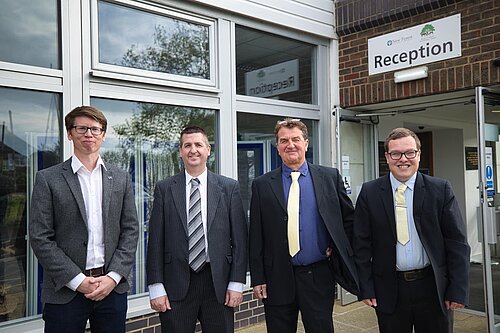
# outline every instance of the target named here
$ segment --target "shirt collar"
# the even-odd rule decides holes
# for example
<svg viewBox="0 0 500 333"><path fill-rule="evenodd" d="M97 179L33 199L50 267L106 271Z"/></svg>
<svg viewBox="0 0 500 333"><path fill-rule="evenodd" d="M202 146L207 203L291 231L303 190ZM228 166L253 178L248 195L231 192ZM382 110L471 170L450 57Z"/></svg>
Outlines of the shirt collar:
<svg viewBox="0 0 500 333"><path fill-rule="evenodd" d="M302 176L307 176L308 172L308 164L305 160L304 163L301 165L297 171L299 171L300 172ZM291 172L296 171L288 166L286 164L282 163L282 174L289 177Z"/></svg>
<svg viewBox="0 0 500 333"><path fill-rule="evenodd" d="M392 173L390 173L390 180L393 191L394 192L396 191L399 186L399 185L403 184L403 183L396 179ZM406 186L407 184L407 188L413 191L414 189L417 173L415 173L409 180L404 183Z"/></svg>
<svg viewBox="0 0 500 333"><path fill-rule="evenodd" d="M199 178L197 179L201 182L199 183L205 185L207 184L207 170L206 168L203 172L203 173L196 177L191 176L185 169L186 186L190 185L191 180L194 178Z"/></svg>
<svg viewBox="0 0 500 333"><path fill-rule="evenodd" d="M82 167L86 169L86 168L83 164L76 156L77 155L73 155L71 161L71 166L73 173L77 173ZM99 166L105 167L104 168L106 171L107 169L100 155L99 154L98 159L96 164L96 168ZM94 170L90 170L91 173Z"/></svg>

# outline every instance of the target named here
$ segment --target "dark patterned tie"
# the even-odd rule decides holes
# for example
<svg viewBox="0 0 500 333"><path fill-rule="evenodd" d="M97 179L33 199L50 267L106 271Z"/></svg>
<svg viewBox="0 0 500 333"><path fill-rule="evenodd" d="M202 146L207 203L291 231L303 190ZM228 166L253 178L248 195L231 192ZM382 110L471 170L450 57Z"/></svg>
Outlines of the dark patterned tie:
<svg viewBox="0 0 500 333"><path fill-rule="evenodd" d="M200 180L194 177L191 181L191 188L189 201L188 218L188 228L189 250L189 266L196 272L198 272L206 261L205 248L205 241L201 211L201 198L199 188Z"/></svg>

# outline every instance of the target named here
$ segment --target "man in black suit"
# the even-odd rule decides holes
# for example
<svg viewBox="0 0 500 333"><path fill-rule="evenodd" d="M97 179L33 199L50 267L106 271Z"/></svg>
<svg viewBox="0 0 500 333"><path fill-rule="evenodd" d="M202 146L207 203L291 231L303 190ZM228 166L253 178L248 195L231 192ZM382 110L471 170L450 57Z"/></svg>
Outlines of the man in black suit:
<svg viewBox="0 0 500 333"><path fill-rule="evenodd" d="M179 152L184 163L185 171L157 183L155 191L153 208L149 224L149 237L146 269L152 309L160 312L162 331L170 333L194 333L197 318L200 322L204 333L229 333L234 331L234 308L241 303L243 285L246 281L247 257L247 225L242 203L238 182L232 179L215 174L207 170L206 163L211 150L206 133L201 127L190 126L181 131Z"/></svg>
<svg viewBox="0 0 500 333"><path fill-rule="evenodd" d="M275 333L294 333L297 329L298 312L300 311L306 332L313 333L333 332L332 314L335 296L335 280L351 291L356 292L356 274L350 242L354 209L344 187L342 178L337 169L313 165L305 161L305 157L308 146L308 134L306 125L299 120L288 118L277 123L275 130L277 150L283 162L282 166L255 179L252 186L250 234L250 263L251 281L256 297L263 300L265 308L267 331Z"/></svg>
<svg viewBox="0 0 500 333"><path fill-rule="evenodd" d="M448 181L428 176L418 172L421 144L415 133L405 128L395 128L385 140L385 155L391 174L364 184L357 200L354 227L354 241L355 259L360 281L360 299L366 304L375 308L381 333L411 333L413 328L418 333L441 332L445 333L452 329L451 310L462 308L468 303L468 280L470 249L466 237L466 226L461 216L459 206Z"/></svg>

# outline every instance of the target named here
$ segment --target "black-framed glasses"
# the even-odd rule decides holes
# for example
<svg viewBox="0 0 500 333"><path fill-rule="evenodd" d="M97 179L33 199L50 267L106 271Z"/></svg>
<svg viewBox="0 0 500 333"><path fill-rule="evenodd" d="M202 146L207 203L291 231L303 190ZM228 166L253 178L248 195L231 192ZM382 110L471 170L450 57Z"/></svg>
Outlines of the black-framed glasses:
<svg viewBox="0 0 500 333"><path fill-rule="evenodd" d="M388 153L388 154L392 160L397 160L401 159L403 155L408 159L413 159L417 156L418 150L409 150L411 151L401 152L394 152Z"/></svg>
<svg viewBox="0 0 500 333"><path fill-rule="evenodd" d="M73 126L72 128L79 134L84 134L89 130L91 131L92 135L98 136L104 132L104 129L97 127L78 126Z"/></svg>

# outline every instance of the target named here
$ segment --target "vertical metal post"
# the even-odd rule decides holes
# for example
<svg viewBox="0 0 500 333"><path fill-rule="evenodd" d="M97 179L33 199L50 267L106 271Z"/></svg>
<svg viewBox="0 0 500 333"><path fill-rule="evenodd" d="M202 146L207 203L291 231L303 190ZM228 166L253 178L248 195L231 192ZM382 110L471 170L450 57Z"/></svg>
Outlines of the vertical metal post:
<svg viewBox="0 0 500 333"><path fill-rule="evenodd" d="M487 223L495 221L487 221L492 216L487 212L492 207L488 207L485 170L485 156L486 146L484 128L485 121L483 87L476 87L475 94L476 104L478 148L479 155L478 164L479 181L481 213L481 218L477 221L482 224L482 233L481 237L483 261L483 272L484 294L488 333L495 333L495 318L493 298L493 294L490 247L488 242Z"/></svg>

